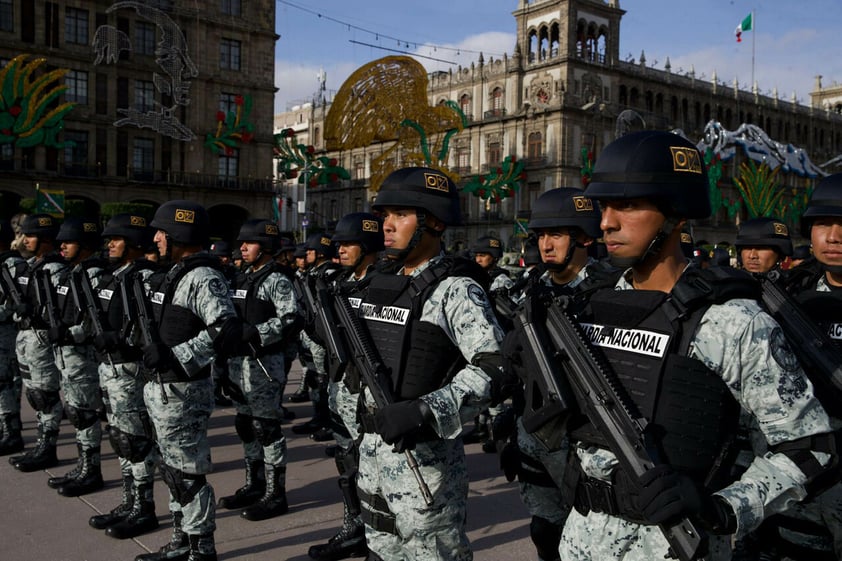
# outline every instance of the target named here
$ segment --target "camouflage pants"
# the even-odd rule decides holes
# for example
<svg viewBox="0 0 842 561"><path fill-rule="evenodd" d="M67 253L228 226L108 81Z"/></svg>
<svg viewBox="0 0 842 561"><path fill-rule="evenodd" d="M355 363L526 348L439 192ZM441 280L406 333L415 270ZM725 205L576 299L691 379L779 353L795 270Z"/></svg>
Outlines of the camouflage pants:
<svg viewBox="0 0 842 561"><path fill-rule="evenodd" d="M212 469L210 444L208 438L208 422L214 407L213 380L209 377L192 381L165 383L163 392L160 384L153 382L147 383L144 389L144 398L156 435L162 463L172 469L191 475L207 475ZM215 498L213 488L209 482L202 486L190 502L182 506L170 496L170 512L183 512L182 527L187 534L194 535L209 534L215 532Z"/></svg>
<svg viewBox="0 0 842 561"><path fill-rule="evenodd" d="M786 512L783 516L797 520L806 521L825 528L829 536L813 536L782 527L769 529L782 537L786 542L818 551L832 551L837 559L842 558L842 483L837 483L832 487L811 500L796 504L793 508ZM764 546L769 545L774 547L775 540L764 540L759 543L761 552L766 550ZM773 518L769 523L775 523Z"/></svg>
<svg viewBox="0 0 842 561"><path fill-rule="evenodd" d="M102 402L99 380L98 364L91 345L67 345L59 347L62 354L64 366L61 370L61 387L67 405L82 410L93 412L101 408ZM101 423L98 418L91 426L76 430L76 441L85 450L101 446L102 430Z"/></svg>
<svg viewBox="0 0 842 561"><path fill-rule="evenodd" d="M232 382L239 387L246 399L246 403L235 402L238 414L280 422L281 418L281 411L278 407L283 385L286 381L285 358L284 354L272 354L261 357L261 361L269 374L269 378L254 358L248 357L237 357L229 360L229 376ZM263 445L256 440L243 444L246 459L255 460L262 459L266 464L286 466L287 460L287 442L282 432L280 438L273 442Z"/></svg>
<svg viewBox="0 0 842 561"><path fill-rule="evenodd" d="M561 490L569 447L566 440L559 450L550 452L531 434L527 433L523 426L522 419L518 418L517 425L517 438L518 446L521 456L525 456L544 467L552 480L553 486L540 485L524 480L529 477L521 477L519 482L521 498L530 515L540 517L562 527L567 517L567 510L562 507L562 502ZM530 473L541 474L537 470L522 461L520 470ZM546 477L545 473L537 477Z"/></svg>
<svg viewBox="0 0 842 561"><path fill-rule="evenodd" d="M59 392L60 386L60 373L56 365L54 350L53 346L48 342L46 330L25 329L18 332L16 339L16 354L24 386L28 390L39 390L45 392ZM62 416L63 407L59 399L48 411L37 411L37 422L40 431L58 431Z"/></svg>
<svg viewBox="0 0 842 561"><path fill-rule="evenodd" d="M12 323L0 323L0 416L19 413L22 383L15 351L15 342L17 334L17 326Z"/></svg>
<svg viewBox="0 0 842 561"><path fill-rule="evenodd" d="M340 417L343 423L350 434L351 439L356 440L359 436L361 429L358 423L356 416L359 394L352 394L344 382L331 382L328 387L328 392L329 406L331 411Z"/></svg>
<svg viewBox="0 0 842 561"><path fill-rule="evenodd" d="M100 384L109 425L128 435L135 435L155 440L143 396L144 377L140 374L141 365L137 362L114 363L118 373L116 377L109 363L99 363L98 368ZM157 453L154 448L142 461L132 462L120 456L121 472L125 475L132 475L136 486L154 480L154 472L157 459Z"/></svg>
<svg viewBox="0 0 842 561"><path fill-rule="evenodd" d="M379 435L366 433L361 440L358 485L360 496L376 495L384 499L395 519L395 534L377 530L366 524L366 539L369 549L385 561L412 561L426 559L444 561L471 561L473 556L465 529L467 509L468 479L463 443L461 439L439 440L418 444L413 452L423 477L434 497L434 504L428 507L425 503L415 478L407 463L405 455L393 452L393 446L383 442ZM364 500L363 509L372 509Z"/></svg>

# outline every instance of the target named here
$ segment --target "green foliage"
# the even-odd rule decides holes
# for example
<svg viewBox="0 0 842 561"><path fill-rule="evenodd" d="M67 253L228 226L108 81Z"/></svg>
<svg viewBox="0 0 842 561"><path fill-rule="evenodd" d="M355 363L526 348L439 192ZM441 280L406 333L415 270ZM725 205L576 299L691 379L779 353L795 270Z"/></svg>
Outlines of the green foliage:
<svg viewBox="0 0 842 561"><path fill-rule="evenodd" d="M155 208L152 204L144 203L116 202L102 203L100 212L102 220L105 221L116 215L127 213L142 216L149 222L154 215Z"/></svg>
<svg viewBox="0 0 842 561"><path fill-rule="evenodd" d="M521 181L526 179L523 162L517 160L514 154L506 157L500 165L485 176L478 175L472 176L462 188L462 192L469 193L482 199L490 199L497 202L514 194L519 189Z"/></svg>
<svg viewBox="0 0 842 561"><path fill-rule="evenodd" d="M298 183L304 183L306 178L308 187L315 187L335 182L341 179L350 179L350 173L344 168L338 165L338 161L334 158L315 155L315 148L311 145L306 145L295 142L293 129L285 129L274 136L275 144L274 151L277 162L277 170L289 179L298 178Z"/></svg>
<svg viewBox="0 0 842 561"><path fill-rule="evenodd" d="M750 160L740 165L739 176L733 179L735 186L739 189L746 207L747 213L749 218L769 216L774 216L785 191L779 187L778 178L779 167L773 170L767 165L763 164L757 166L754 161Z"/></svg>

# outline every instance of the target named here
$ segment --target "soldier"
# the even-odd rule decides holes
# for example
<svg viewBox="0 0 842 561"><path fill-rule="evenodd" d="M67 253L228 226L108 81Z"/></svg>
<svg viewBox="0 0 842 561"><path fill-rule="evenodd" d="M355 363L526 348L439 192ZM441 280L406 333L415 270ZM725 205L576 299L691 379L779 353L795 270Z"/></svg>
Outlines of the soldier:
<svg viewBox="0 0 842 561"><path fill-rule="evenodd" d="M158 459L154 444L154 435L143 395L145 381L140 340L131 303L132 299L131 283L138 277L141 281L147 279L157 268L155 264L145 258L145 251L152 238L152 232L144 217L123 212L109 219L102 234L107 241L109 267L94 288L98 318L102 326L102 333L94 336L94 344L99 361L98 372L106 413L108 438L120 464L122 490L121 503L107 513L93 516L89 519L89 525L97 529L105 529L106 535L118 539L129 539L158 528L153 491L155 467Z"/></svg>
<svg viewBox="0 0 842 561"><path fill-rule="evenodd" d="M360 390L357 377L349 376L343 380L331 380L329 384L329 401L331 412L339 419L335 424L334 437L338 443L334 458L339 475L338 482L343 501L343 524L338 533L331 537L327 543L310 547L308 554L312 559L339 559L366 554L368 550L365 544L365 527L360 517L361 509L357 486L359 452L356 443L360 433L356 416L356 407ZM384 247L382 224L379 218L370 213L349 213L341 218L331 239L336 244L343 275L336 279L338 297L348 298L353 303L359 295L364 285L370 281L373 275L372 269Z"/></svg>
<svg viewBox="0 0 842 561"><path fill-rule="evenodd" d="M561 187L545 192L536 200L528 225L530 231L537 239L537 246L543 266L533 276L543 271L541 277L528 279L525 290L530 297L538 297L538 292L549 289L555 294L572 294L594 269L602 269L588 254L588 249L601 234L599 226L600 218L598 207L577 188ZM521 498L531 515L530 534L541 561L559 560L559 541L569 509L565 504L561 490L568 451L567 439L561 440L559 444L544 442L535 434L527 432L523 423L522 400L514 399L520 406L517 412L516 445L507 445L501 452L501 465L509 479L518 478Z"/></svg>
<svg viewBox="0 0 842 561"><path fill-rule="evenodd" d="M72 497L86 494L102 488L104 484L101 472L101 451L102 427L99 415L102 403L96 357L89 332L82 324L83 303L76 304L71 285L71 274L85 274L94 286L106 263L99 254L102 244L98 222L89 219L67 218L61 226L55 240L61 244L61 254L68 266L57 275L58 289L55 296L61 316L60 322L48 330L49 341L57 347L63 358L59 363L67 418L76 430L76 440L78 455L77 466L63 476L48 479L48 485L61 495Z"/></svg>
<svg viewBox="0 0 842 561"><path fill-rule="evenodd" d="M41 299L38 295L38 283L43 274L49 273L53 279L65 265L55 250L55 238L58 228L53 217L47 214L36 214L25 217L21 225L21 231L24 236L24 249L32 255L27 261L27 269L16 279L25 301L14 311L19 330L16 339L16 352L27 399L36 412L38 436L35 446L23 455L10 457L9 462L17 469L25 473L57 466L56 443L63 410L59 393L61 375L56 364L56 351L48 340L49 323L42 314L42 306L35 306Z"/></svg>
<svg viewBox="0 0 842 561"><path fill-rule="evenodd" d="M802 264L812 256L811 248L809 244L803 244L794 247L792 255L789 264L789 269L794 268Z"/></svg>
<svg viewBox="0 0 842 561"><path fill-rule="evenodd" d="M501 289L507 289L511 287L513 282L507 271L498 265L499 261L503 254L502 242L499 238L492 236L484 236L477 239L471 247L471 252L476 262L488 273L490 281L489 286L489 291L493 293Z"/></svg>
<svg viewBox="0 0 842 561"><path fill-rule="evenodd" d="M242 509L240 515L247 520L258 521L284 514L288 511L286 492L287 444L281 425L282 412L279 406L285 376L285 351L290 342L296 340L303 322L291 281L280 270L273 259L279 245L278 226L269 220L256 219L248 221L241 227L237 240L247 268L233 286L233 301L243 325L243 342L235 356L228 358L229 371L227 383L235 386L231 393L237 403L236 430L243 443L246 469L245 484L232 495L220 498L219 506L228 509Z"/></svg>
<svg viewBox="0 0 842 561"><path fill-rule="evenodd" d="M234 264L232 257L233 255L231 245L225 241L217 241L212 243L209 250L209 254L218 258L224 275L230 287L236 282L241 269ZM229 407L233 404L231 400L225 393L223 381L223 377L227 377L228 362L226 358L218 356L212 366L212 377L214 381L214 398L216 407ZM241 253L239 258L242 259Z"/></svg>
<svg viewBox="0 0 842 561"><path fill-rule="evenodd" d="M731 559L731 535L755 529L765 517L788 508L806 495L806 487L838 459L830 449L814 449L813 436L830 432L829 420L775 321L755 301L756 285L752 278L728 269L697 269L689 266L680 249L680 230L687 220L709 217L708 183L701 156L693 144L679 136L663 132L643 131L625 135L607 146L597 160L585 195L598 200L602 211L601 227L611 263L624 270L617 280L591 292L578 319L617 374L618 388L629 400L629 404L647 423L661 457L639 477L624 471L598 431L589 422L571 425L570 440L575 452L565 474L565 488L577 489L567 497L574 505L563 530L559 554L565 559L605 559L648 560L670 556L670 547L660 527L689 517L707 532L708 560ZM720 459L742 416L756 422L769 444L769 451L756 457L738 480ZM645 349L637 344L644 339L650 344Z"/></svg>
<svg viewBox="0 0 842 561"><path fill-rule="evenodd" d="M209 218L205 208L192 201L174 200L160 205L150 225L157 230L154 239L163 261L172 264L149 277L149 301L152 305L160 341L150 342L143 347L144 365L155 372L156 382L144 386L144 399L154 428L161 457L160 470L171 494L170 507L174 522L172 540L155 553L137 556L136 561L148 561L187 557L188 561L215 561L217 557L214 540L216 500L207 476L211 469L211 452L207 432L209 419L214 407L213 390L210 368L216 354L231 355L242 342L243 329L228 293L228 287L215 259L202 250L209 238Z"/></svg>
<svg viewBox="0 0 842 561"><path fill-rule="evenodd" d="M316 379L317 375L312 355L303 343L303 337L306 335L302 332L300 336L296 354L300 362L305 369L305 374L301 377L298 387L295 392L288 397L288 401L294 403L303 403L310 399L309 395L308 380ZM298 282L305 277L307 269L307 251L304 243L296 245L293 255L295 276Z"/></svg>
<svg viewBox="0 0 842 561"><path fill-rule="evenodd" d="M462 434L466 428L462 421L507 398L500 354L502 334L482 285L482 274L474 262L442 255L441 238L447 226L460 221L458 188L446 175L435 169L420 167L396 170L384 180L373 205L383 216L385 253L392 267L373 277L361 299L360 314L382 359L390 370L395 402L377 409L367 387L359 407L364 432L360 445L358 487L369 550L384 561L415 559L470 560L472 554L465 530L468 482ZM431 505L427 503L405 455L407 449L413 449L422 479L429 485Z"/></svg>
<svg viewBox="0 0 842 561"><path fill-rule="evenodd" d="M234 265L232 257L233 256L231 244L226 241L217 241L210 244L209 254L218 258L224 275L231 285L235 282L240 269Z"/></svg>
<svg viewBox="0 0 842 561"><path fill-rule="evenodd" d="M20 414L20 400L22 383L15 353L15 341L18 329L13 319L14 305L10 290L17 290L16 284L7 287L4 280L0 280L0 455L8 455L22 451L24 447ZM0 219L0 266L7 270L6 280L15 280L26 267L26 263L17 251L10 249L15 236L10 220Z"/></svg>
<svg viewBox="0 0 842 561"><path fill-rule="evenodd" d="M759 217L745 221L740 225L736 239L737 258L743 269L754 274L766 273L774 269L780 269L781 265L786 258L792 254L793 248L788 228L781 220L771 217Z"/></svg>

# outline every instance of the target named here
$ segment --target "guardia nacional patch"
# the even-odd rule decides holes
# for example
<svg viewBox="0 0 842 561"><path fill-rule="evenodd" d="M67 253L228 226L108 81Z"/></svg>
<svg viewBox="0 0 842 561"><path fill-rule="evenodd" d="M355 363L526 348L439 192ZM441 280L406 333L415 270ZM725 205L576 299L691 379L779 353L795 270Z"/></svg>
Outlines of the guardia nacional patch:
<svg viewBox="0 0 842 561"><path fill-rule="evenodd" d="M228 290L227 286L223 280L216 278L211 278L208 284L209 290L212 295L218 297L226 297L228 294Z"/></svg>
<svg viewBox="0 0 842 561"><path fill-rule="evenodd" d="M475 304L479 306L485 306L488 302L487 296L484 290L479 286L475 284L471 284L468 288L468 296L471 301Z"/></svg>
<svg viewBox="0 0 842 561"><path fill-rule="evenodd" d="M792 372L798 370L800 366L796 356L791 349L780 327L775 327L769 337L769 343L772 356L778 365L786 372Z"/></svg>

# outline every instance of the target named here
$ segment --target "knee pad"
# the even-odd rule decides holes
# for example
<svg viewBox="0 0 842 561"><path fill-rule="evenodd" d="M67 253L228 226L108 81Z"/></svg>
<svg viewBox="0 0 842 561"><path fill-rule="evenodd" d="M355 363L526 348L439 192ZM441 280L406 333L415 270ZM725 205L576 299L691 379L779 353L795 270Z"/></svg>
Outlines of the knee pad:
<svg viewBox="0 0 842 561"><path fill-rule="evenodd" d="M160 466L160 470L163 480L167 485L174 499L183 507L192 502L195 497L201 488L207 484L206 476L203 474L197 475L191 474L187 474L182 471L162 463Z"/></svg>
<svg viewBox="0 0 842 561"><path fill-rule="evenodd" d="M69 404L65 404L65 411L68 419L72 426L78 430L86 429L92 426L98 419L98 414L96 410L88 409L81 409Z"/></svg>
<svg viewBox="0 0 842 561"><path fill-rule="evenodd" d="M28 402L33 409L41 413L46 413L51 411L60 400L60 396L58 391L49 391L38 389L26 388L26 397Z"/></svg>
<svg viewBox="0 0 842 561"><path fill-rule="evenodd" d="M266 446L278 441L283 437L282 429L280 420L254 417L252 417L252 425L254 433L256 439L261 445Z"/></svg>
<svg viewBox="0 0 842 561"><path fill-rule="evenodd" d="M238 412L235 417L235 429L237 434L244 443L250 443L254 441L256 437L252 423L253 417Z"/></svg>
<svg viewBox="0 0 842 561"><path fill-rule="evenodd" d="M563 527L553 523L546 519L538 516L533 516L530 525L530 536L536 548L539 557L544 560L548 561L559 560L559 555L558 549Z"/></svg>
<svg viewBox="0 0 842 561"><path fill-rule="evenodd" d="M152 449L154 444L153 440L143 435L128 434L113 426L108 427L109 440L116 454L121 457L133 463L137 463L143 461Z"/></svg>

